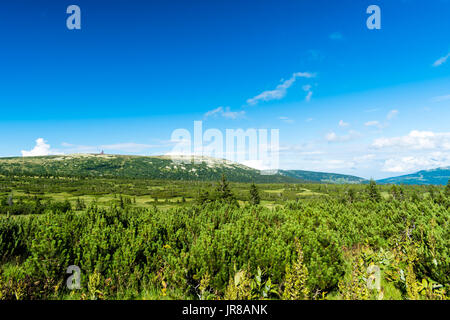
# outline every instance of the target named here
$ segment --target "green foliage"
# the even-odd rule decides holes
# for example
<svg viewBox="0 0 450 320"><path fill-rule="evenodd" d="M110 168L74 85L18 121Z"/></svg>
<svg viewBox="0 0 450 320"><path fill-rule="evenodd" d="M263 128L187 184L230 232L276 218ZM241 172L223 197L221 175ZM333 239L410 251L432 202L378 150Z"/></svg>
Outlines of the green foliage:
<svg viewBox="0 0 450 320"><path fill-rule="evenodd" d="M223 173L221 179L218 183L215 192L216 190L216 199L223 201L227 203L236 203L236 198L232 192L230 188L229 184L224 174Z"/></svg>
<svg viewBox="0 0 450 320"><path fill-rule="evenodd" d="M446 196L450 198L450 179L449 179L444 192Z"/></svg>
<svg viewBox="0 0 450 320"><path fill-rule="evenodd" d="M297 259L292 265L287 263L286 268L286 273L285 278L284 289L282 297L285 300L303 300L308 299L310 294L309 290L307 286L308 270L304 264L303 253L301 246L298 241L296 241L297 253Z"/></svg>
<svg viewBox="0 0 450 320"><path fill-rule="evenodd" d="M352 203L353 202L356 200L356 193L353 188L350 188L347 193L347 196L348 202Z"/></svg>
<svg viewBox="0 0 450 320"><path fill-rule="evenodd" d="M381 200L381 196L377 188L376 183L374 180L370 180L369 184L367 187L367 195L370 200L375 202L379 202Z"/></svg>
<svg viewBox="0 0 450 320"><path fill-rule="evenodd" d="M273 295L278 295L278 292L276 288L276 285L272 284L270 277L265 280L264 281L265 275L258 266L256 273L252 278L250 273L246 270L241 270L235 273L234 277L230 279L229 283L225 291L224 295L224 299L229 300L255 300L266 299Z"/></svg>
<svg viewBox="0 0 450 320"><path fill-rule="evenodd" d="M261 200L258 189L254 183L253 182L250 188L250 204L255 205L259 205Z"/></svg>
<svg viewBox="0 0 450 320"><path fill-rule="evenodd" d="M214 191L212 183L174 182L170 185L160 182L99 179L93 180L0 177L1 200L0 229L0 298L7 299L133 299L150 297L156 299L308 299L337 297L343 299L448 299L450 278L450 213L447 199L439 200L439 193L444 197L444 186L434 188L434 198L425 196L429 191L427 187L397 186L395 193L404 197L395 198L392 186L375 186L379 199L367 196L370 185L339 186L335 185L283 184L258 185L261 202L257 207L247 204L250 184L232 184L224 176ZM381 267L382 291L367 290L367 268L372 265ZM69 291L65 285L68 275L66 271L71 264L81 268L81 290ZM170 196L186 200L162 210ZM31 207L25 214L10 214L15 206ZM141 197L151 201L155 196L163 200L140 207ZM205 190L205 195L199 205L193 201L200 190ZM101 203L95 195L110 195L109 203ZM14 191L13 205L8 204L8 197ZM409 201L414 193L420 195L416 201ZM241 206L234 205L237 200L244 202ZM349 202L350 190L355 190Z"/></svg>
<svg viewBox="0 0 450 320"><path fill-rule="evenodd" d="M358 256L352 257L351 270L348 276L343 279L339 281L339 288L340 298L344 300L368 300L370 297L370 293L365 280L365 269L364 262L362 258Z"/></svg>

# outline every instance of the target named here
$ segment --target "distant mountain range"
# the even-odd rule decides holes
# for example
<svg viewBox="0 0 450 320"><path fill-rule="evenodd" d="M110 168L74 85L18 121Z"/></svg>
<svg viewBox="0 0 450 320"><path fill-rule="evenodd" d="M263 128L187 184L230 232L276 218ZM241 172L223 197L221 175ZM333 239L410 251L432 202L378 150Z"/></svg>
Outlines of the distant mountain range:
<svg viewBox="0 0 450 320"><path fill-rule="evenodd" d="M189 163L180 162L181 158L173 158L169 156L140 156L118 155L88 154L75 154L71 155L65 155L30 157L20 157L0 158L0 174L5 175L91 177L118 178L133 178L171 180L206 181L219 180L223 173L230 181L239 182L272 183L290 183L309 182L339 184L350 184L367 183L367 179L349 175L299 170L279 170L274 174L268 175L255 169L230 161L206 157L189 157ZM431 170L422 171L412 174L379 180L376 183L387 184L446 184L450 176L450 167Z"/></svg>
<svg viewBox="0 0 450 320"><path fill-rule="evenodd" d="M435 169L418 171L418 172L411 174L394 177L378 180L377 183L386 184L403 184L426 185L430 184L435 185L446 185L450 177L450 167L444 167Z"/></svg>
<svg viewBox="0 0 450 320"><path fill-rule="evenodd" d="M330 173L318 172L299 170L279 170L280 174L294 178L306 181L310 181L323 183L340 184L356 184L365 182L367 180L363 178L349 175Z"/></svg>

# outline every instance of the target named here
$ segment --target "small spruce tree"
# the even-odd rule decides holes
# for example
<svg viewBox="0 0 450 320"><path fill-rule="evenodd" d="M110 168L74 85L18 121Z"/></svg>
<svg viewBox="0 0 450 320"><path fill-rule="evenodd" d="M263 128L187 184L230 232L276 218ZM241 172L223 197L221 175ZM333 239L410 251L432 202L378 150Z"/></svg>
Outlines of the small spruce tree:
<svg viewBox="0 0 450 320"><path fill-rule="evenodd" d="M125 204L124 200L121 194L120 196L119 205L121 209L124 209L125 205Z"/></svg>
<svg viewBox="0 0 450 320"><path fill-rule="evenodd" d="M250 203L253 205L259 205L261 200L260 197L259 192L255 184L253 182L250 188Z"/></svg>
<svg viewBox="0 0 450 320"><path fill-rule="evenodd" d="M381 201L381 196L377 188L376 183L372 178L367 188L367 193L370 200L377 202Z"/></svg>
<svg viewBox="0 0 450 320"><path fill-rule="evenodd" d="M217 199L220 200L224 201L229 203L236 202L236 199L229 186L229 184L224 174L222 174L222 178L221 179L218 183L216 189Z"/></svg>
<svg viewBox="0 0 450 320"><path fill-rule="evenodd" d="M210 197L209 192L205 190L201 190L198 195L197 202L200 204L204 204L210 201Z"/></svg>

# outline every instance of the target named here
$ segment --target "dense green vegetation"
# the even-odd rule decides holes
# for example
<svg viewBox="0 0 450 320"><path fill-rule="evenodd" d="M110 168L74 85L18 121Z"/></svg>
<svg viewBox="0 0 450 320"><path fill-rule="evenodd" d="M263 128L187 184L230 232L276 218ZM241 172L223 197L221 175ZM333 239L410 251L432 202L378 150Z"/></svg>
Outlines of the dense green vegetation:
<svg viewBox="0 0 450 320"><path fill-rule="evenodd" d="M380 186L372 182L367 185L272 184L229 183L224 176L215 183L132 179L55 178L2 176L0 180L0 299L262 299L447 299L450 288L450 187L422 186ZM81 287L77 290L69 290L66 285L67 269L71 264L81 268ZM367 271L374 265L381 269L381 290L366 286L370 275Z"/></svg>

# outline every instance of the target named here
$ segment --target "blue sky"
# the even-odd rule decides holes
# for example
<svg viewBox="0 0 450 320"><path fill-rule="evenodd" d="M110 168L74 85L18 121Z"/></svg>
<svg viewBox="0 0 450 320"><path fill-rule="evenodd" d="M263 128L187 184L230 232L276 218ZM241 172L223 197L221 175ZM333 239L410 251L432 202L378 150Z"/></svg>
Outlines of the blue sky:
<svg viewBox="0 0 450 320"><path fill-rule="evenodd" d="M413 172L417 170L450 165L450 0L333 1L255 1L192 1L98 1L16 1L0 3L0 144L0 156L104 151L109 153L153 155L169 153L174 144L170 142L171 133L179 127L193 131L193 121L202 119L204 128L263 128L280 130L280 168L337 172L379 178ZM82 30L68 30L66 7L76 3L81 9ZM368 30L366 7L376 3L381 9L381 30Z"/></svg>

